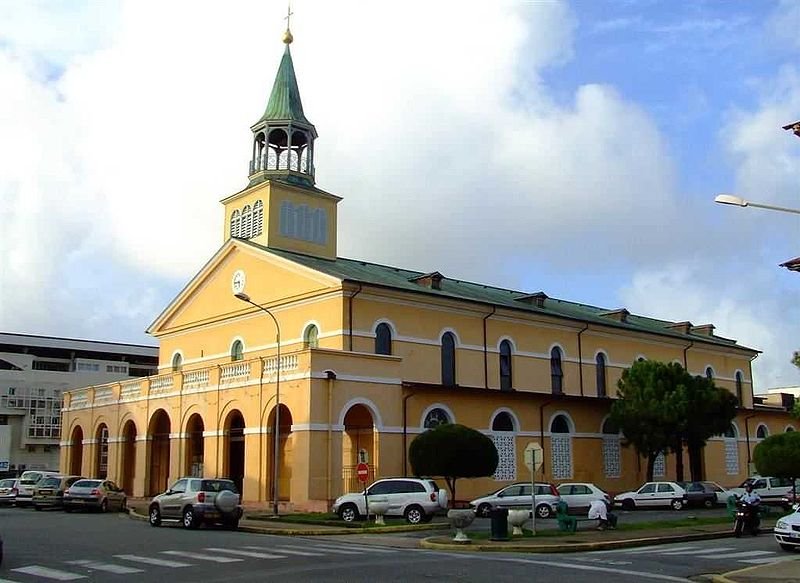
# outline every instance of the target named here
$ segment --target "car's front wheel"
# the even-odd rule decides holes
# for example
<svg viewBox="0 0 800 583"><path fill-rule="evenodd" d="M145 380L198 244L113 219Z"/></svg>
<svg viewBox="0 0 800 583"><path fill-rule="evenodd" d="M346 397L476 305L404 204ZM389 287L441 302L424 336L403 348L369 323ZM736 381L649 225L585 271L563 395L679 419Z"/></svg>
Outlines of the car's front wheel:
<svg viewBox="0 0 800 583"><path fill-rule="evenodd" d="M708 498L704 500L703 505L705 508L709 509L713 508L715 504L716 498L712 499Z"/></svg>
<svg viewBox="0 0 800 583"><path fill-rule="evenodd" d="M675 499L671 501L670 505L672 509L677 511L681 510L684 506L684 504L683 500L679 499Z"/></svg>
<svg viewBox="0 0 800 583"><path fill-rule="evenodd" d="M100 513L106 513L108 510L108 501L109 500L105 499L101 502L99 509Z"/></svg>
<svg viewBox="0 0 800 583"><path fill-rule="evenodd" d="M791 552L798 548L797 546L789 544L786 544L780 543L780 547L782 550Z"/></svg>
<svg viewBox="0 0 800 583"><path fill-rule="evenodd" d="M151 526L156 527L160 526L162 518L161 517L161 513L157 505L152 505L149 510L149 515L148 519Z"/></svg>
<svg viewBox="0 0 800 583"><path fill-rule="evenodd" d="M489 517L492 508L491 504L487 503L481 503L478 507L476 512L477 516L487 518Z"/></svg>
<svg viewBox="0 0 800 583"><path fill-rule="evenodd" d="M412 505L406 509L404 514L406 521L410 524L420 524L424 520L425 514L424 510L420 506Z"/></svg>
<svg viewBox="0 0 800 583"><path fill-rule="evenodd" d="M358 519L359 513L357 507L353 503L349 503L343 505L339 510L338 514L341 519L346 522L352 522Z"/></svg>
<svg viewBox="0 0 800 583"><path fill-rule="evenodd" d="M635 510L636 506L634 500L630 499L626 499L622 501L622 508L625 510Z"/></svg>
<svg viewBox="0 0 800 583"><path fill-rule="evenodd" d="M549 505L544 504L537 506L536 511L537 517L543 519L548 518L552 515L552 510Z"/></svg>

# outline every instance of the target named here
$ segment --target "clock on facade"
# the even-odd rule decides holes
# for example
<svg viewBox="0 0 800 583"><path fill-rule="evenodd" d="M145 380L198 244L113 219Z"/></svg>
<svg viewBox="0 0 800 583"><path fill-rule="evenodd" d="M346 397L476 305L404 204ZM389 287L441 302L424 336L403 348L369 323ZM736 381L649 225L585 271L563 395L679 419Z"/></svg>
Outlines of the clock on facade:
<svg viewBox="0 0 800 583"><path fill-rule="evenodd" d="M233 275L231 284L233 293L238 294L244 292L246 280L244 271L238 269Z"/></svg>

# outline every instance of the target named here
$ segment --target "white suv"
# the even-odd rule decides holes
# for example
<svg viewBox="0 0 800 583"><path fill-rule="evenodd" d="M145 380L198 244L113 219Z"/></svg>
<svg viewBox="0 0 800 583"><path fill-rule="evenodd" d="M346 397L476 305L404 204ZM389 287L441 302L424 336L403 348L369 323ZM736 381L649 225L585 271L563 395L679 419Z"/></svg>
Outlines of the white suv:
<svg viewBox="0 0 800 583"><path fill-rule="evenodd" d="M366 495L371 500L388 502L389 506L385 516L403 516L409 524L414 524L430 521L436 512L447 507L448 497L447 492L439 488L435 481L428 479L406 478L385 478L375 482L366 489ZM332 507L332 512L348 523L367 515L367 510L364 492L346 494L337 498Z"/></svg>
<svg viewBox="0 0 800 583"><path fill-rule="evenodd" d="M745 485L752 484L754 490L760 497L763 503L768 504L778 504L783 506L788 510L787 506L792 507L788 499L792 493L792 480L787 478L752 476L744 481L739 487L730 489L730 493L740 496L745 493ZM796 488L800 491L800 480Z"/></svg>

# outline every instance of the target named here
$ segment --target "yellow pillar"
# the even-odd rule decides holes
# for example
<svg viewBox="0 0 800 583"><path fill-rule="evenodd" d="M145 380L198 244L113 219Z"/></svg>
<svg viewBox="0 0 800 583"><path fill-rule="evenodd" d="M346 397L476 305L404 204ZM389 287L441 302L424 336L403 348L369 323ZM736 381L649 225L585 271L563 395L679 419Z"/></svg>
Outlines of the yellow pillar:
<svg viewBox="0 0 800 583"><path fill-rule="evenodd" d="M109 437L108 444L108 468L107 479L111 480L120 485L121 471L119 464L121 457L120 453L122 444L118 442L119 437Z"/></svg>
<svg viewBox="0 0 800 583"><path fill-rule="evenodd" d="M260 442L262 437L260 433L256 432L251 433L245 430L245 445L244 474L242 500L248 502L258 502L263 501L263 489L262 485L265 465L266 460L261 458L259 451Z"/></svg>
<svg viewBox="0 0 800 583"><path fill-rule="evenodd" d="M81 474L88 478L93 478L96 474L96 452L97 446L96 439L83 439L82 463L81 466Z"/></svg>
<svg viewBox="0 0 800 583"><path fill-rule="evenodd" d="M148 455L149 438L145 436L137 436L135 444L135 478L133 486L133 497L144 497L149 484Z"/></svg>
<svg viewBox="0 0 800 583"><path fill-rule="evenodd" d="M178 479L184 475L185 462L182 458L182 453L185 449L182 442L184 438L182 433L174 433L170 435L170 444L169 473L167 483L169 487L172 484Z"/></svg>
<svg viewBox="0 0 800 583"><path fill-rule="evenodd" d="M216 430L207 430L203 432L204 443L203 462L203 477L222 477L222 465L221 450L218 454L218 444L221 448L221 437L218 436Z"/></svg>

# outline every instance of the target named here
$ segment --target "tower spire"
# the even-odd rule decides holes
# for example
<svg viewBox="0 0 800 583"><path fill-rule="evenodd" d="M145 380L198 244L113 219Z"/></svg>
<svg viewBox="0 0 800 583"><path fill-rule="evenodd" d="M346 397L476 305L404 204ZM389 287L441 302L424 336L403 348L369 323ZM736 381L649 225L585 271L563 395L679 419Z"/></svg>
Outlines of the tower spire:
<svg viewBox="0 0 800 583"><path fill-rule="evenodd" d="M251 127L254 135L253 156L250 163L250 185L268 179L277 179L300 185L313 186L314 180L313 151L317 133L313 124L306 118L303 109L290 49L293 38L290 28L290 20L293 13L289 4L286 17L287 27L283 37L285 48L265 111L259 121Z"/></svg>

